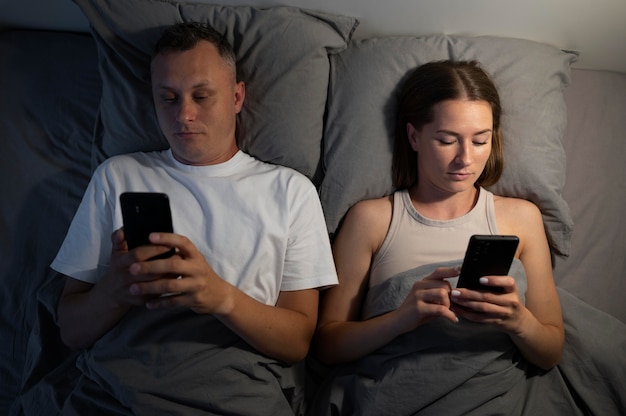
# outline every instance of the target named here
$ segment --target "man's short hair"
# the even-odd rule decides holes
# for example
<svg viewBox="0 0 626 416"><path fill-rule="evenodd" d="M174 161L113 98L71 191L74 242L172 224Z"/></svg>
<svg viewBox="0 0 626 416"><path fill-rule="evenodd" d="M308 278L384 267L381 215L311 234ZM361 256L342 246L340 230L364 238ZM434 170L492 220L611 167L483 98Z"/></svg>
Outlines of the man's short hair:
<svg viewBox="0 0 626 416"><path fill-rule="evenodd" d="M198 22L183 22L168 27L163 33L157 42L153 51L152 60L160 54L167 52L181 52L189 50L196 46L201 41L207 41L214 45L217 49L219 54L226 64L235 70L236 66L236 59L234 50L232 46L222 34L213 28Z"/></svg>

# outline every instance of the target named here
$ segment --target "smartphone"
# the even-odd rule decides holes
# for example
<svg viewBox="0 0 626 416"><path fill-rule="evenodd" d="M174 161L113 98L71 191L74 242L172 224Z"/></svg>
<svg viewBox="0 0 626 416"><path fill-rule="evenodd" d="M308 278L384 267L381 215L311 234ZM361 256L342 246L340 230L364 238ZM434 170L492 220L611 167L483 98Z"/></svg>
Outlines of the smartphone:
<svg viewBox="0 0 626 416"><path fill-rule="evenodd" d="M146 192L125 192L120 195L120 201L125 235L129 250L139 246L151 244L149 240L149 234L152 232L173 232L172 220L169 199L166 193ZM150 260L170 257L174 254L175 248L169 251L150 259Z"/></svg>
<svg viewBox="0 0 626 416"><path fill-rule="evenodd" d="M517 247L519 243L519 237L512 235L473 235L470 239L468 244L457 285L457 287L478 290L496 292L502 292L501 288L482 285L479 281L480 277L491 275L507 275L512 264Z"/></svg>

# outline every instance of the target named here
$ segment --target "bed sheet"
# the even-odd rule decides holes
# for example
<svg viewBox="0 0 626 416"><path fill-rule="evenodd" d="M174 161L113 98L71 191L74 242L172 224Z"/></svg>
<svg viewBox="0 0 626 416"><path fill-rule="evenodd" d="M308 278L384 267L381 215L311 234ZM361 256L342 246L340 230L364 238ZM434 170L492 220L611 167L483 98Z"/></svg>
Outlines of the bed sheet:
<svg viewBox="0 0 626 416"><path fill-rule="evenodd" d="M570 258L556 258L554 275L558 286L565 289L588 303L626 323L626 304L620 297L626 290L626 219L623 212L626 201L626 164L626 87L626 73L574 69L571 84L564 92L568 115L568 124L563 140L567 161L566 182L563 195L569 206L574 222Z"/></svg>
<svg viewBox="0 0 626 416"><path fill-rule="evenodd" d="M34 385L60 361L71 356L60 343L53 317L53 304L37 301L43 297L49 299L59 292L62 284L49 268L90 177L92 136L101 92L97 52L94 40L87 34L22 30L0 32L0 123L0 180L2 195L0 206L0 383L0 414L6 414L23 385ZM572 84L565 91L569 122L563 141L567 156L567 179L564 195L569 204L575 224L570 258L556 258L555 277L559 286L605 313L605 328L612 328L614 316L626 324L626 304L618 296L626 291L626 222L622 213L626 200L626 188L623 183L626 154L626 118L626 74L601 71L572 70ZM592 335L589 322L582 315L565 323L573 330L581 330L581 337ZM29 359L29 351L36 354L36 360Z"/></svg>
<svg viewBox="0 0 626 416"><path fill-rule="evenodd" d="M626 325L560 289L566 335L563 357L558 366L548 371L541 370L526 361L507 335L488 326L464 321L453 323L441 318L400 336L362 359L330 369L319 377L319 390L311 401L310 416L331 415L391 415L400 414L423 415L532 415L539 414L562 415L621 415L626 408L626 400L621 389L626 383ZM363 309L365 317L378 315L397 308L406 297L414 282L430 274L438 266L457 266L460 261L427 265L403 272L370 289ZM510 271L520 286L526 281L523 267L517 259Z"/></svg>
<svg viewBox="0 0 626 416"><path fill-rule="evenodd" d="M81 197L90 175L91 134L95 120L101 85L97 69L97 53L94 41L89 35L38 31L15 30L0 33L0 141L2 149L0 156L1 199L0 204L0 367L0 414L6 414L20 388L26 357L28 338L37 319L37 292L50 275L49 265L58 248ZM51 324L47 337L58 337Z"/></svg>

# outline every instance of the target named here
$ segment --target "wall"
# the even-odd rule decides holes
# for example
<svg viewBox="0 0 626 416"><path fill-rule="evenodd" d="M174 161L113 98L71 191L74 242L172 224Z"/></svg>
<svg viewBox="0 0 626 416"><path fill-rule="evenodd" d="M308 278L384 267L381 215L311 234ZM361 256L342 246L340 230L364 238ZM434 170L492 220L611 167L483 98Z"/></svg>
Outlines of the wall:
<svg viewBox="0 0 626 416"><path fill-rule="evenodd" d="M391 0L284 0L280 1L264 0L198 0L204 2L264 7L280 5L290 5L358 17L362 22L355 34L356 38L390 35L422 35L434 33L477 35L492 35L518 37L548 43L563 49L572 49L580 51L581 57L575 66L583 68L604 69L626 72L626 1L622 0ZM76 5L69 0L0 0L0 26L14 26L60 30L88 31L88 24Z"/></svg>

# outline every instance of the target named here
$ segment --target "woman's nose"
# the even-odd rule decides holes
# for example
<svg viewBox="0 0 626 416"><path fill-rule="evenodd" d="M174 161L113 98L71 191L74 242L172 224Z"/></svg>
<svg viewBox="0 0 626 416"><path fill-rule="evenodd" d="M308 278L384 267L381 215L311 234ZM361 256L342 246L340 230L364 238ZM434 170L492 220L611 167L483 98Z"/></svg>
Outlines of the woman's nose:
<svg viewBox="0 0 626 416"><path fill-rule="evenodd" d="M455 159L457 163L465 165L467 165L471 163L471 151L468 145L464 143L460 143L459 145L457 154Z"/></svg>

